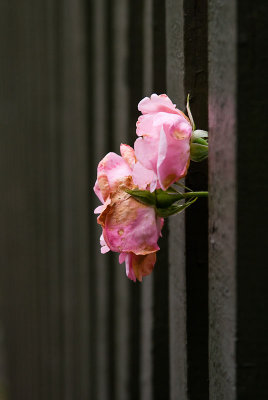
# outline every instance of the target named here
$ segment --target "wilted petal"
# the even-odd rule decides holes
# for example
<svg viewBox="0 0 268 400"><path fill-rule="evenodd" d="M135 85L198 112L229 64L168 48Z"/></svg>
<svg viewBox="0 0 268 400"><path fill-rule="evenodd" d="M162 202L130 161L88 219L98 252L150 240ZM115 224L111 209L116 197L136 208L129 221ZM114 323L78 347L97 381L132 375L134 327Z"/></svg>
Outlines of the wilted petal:
<svg viewBox="0 0 268 400"><path fill-rule="evenodd" d="M120 194L120 200L115 201L109 206L107 208L104 213L100 215L98 221L103 227L103 232L106 243L112 251L121 252L132 252L136 254L148 254L159 249L157 242L159 235L157 223L157 219L154 207L145 206L126 193L124 192Z"/></svg>
<svg viewBox="0 0 268 400"><path fill-rule="evenodd" d="M133 255L132 261L132 265L136 278L141 282L143 277L149 275L152 271L154 267L156 260L156 254L155 252L147 255Z"/></svg>
<svg viewBox="0 0 268 400"><path fill-rule="evenodd" d="M105 203L99 206L94 210L94 214L101 214L111 202L111 199L110 198L106 198L108 199L104 202Z"/></svg>
<svg viewBox="0 0 268 400"><path fill-rule="evenodd" d="M127 163L131 169L132 170L136 162L136 158L134 150L131 146L125 144L121 144L120 147L120 152L123 158Z"/></svg>
<svg viewBox="0 0 268 400"><path fill-rule="evenodd" d="M103 200L105 201L113 190L115 190L118 185L124 178L131 175L131 170L129 166L122 157L115 153L110 152L102 159L98 166L97 177L97 181L98 185L94 187L95 192L98 196L100 190Z"/></svg>
<svg viewBox="0 0 268 400"><path fill-rule="evenodd" d="M141 282L143 277L149 275L152 271L154 267L156 260L156 252L146 255L138 255L131 253L121 253L119 257L119 262L121 263L125 261L126 273L127 277L136 283L136 278Z"/></svg>

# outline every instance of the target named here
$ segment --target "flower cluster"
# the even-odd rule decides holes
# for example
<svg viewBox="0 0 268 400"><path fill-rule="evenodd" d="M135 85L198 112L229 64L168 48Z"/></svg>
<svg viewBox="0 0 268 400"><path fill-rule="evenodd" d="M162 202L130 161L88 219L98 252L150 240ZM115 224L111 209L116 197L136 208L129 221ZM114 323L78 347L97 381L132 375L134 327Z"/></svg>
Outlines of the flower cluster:
<svg viewBox="0 0 268 400"><path fill-rule="evenodd" d="M192 147L197 155L203 153L207 143L202 137L207 137L205 131L195 131L190 110L188 112L190 119L171 102L167 95L159 95L153 94L150 98L146 97L139 103L138 108L142 114L139 118L136 125L136 132L138 137L134 144L134 149L126 144L121 144L120 149L121 156L112 152L108 153L99 163L97 171L97 179L93 190L103 205L96 208L95 213L100 214L97 219L102 228L102 234L100 240L102 254L110 250L119 253L119 263L125 262L127 277L134 281L139 280L152 272L156 261L156 253L159 249L158 242L164 222L163 217L174 214L192 203L199 195L194 192L190 192L189 201L182 206L176 203L187 196L174 190L171 186L186 175L190 162ZM199 152L195 145L203 147Z"/></svg>

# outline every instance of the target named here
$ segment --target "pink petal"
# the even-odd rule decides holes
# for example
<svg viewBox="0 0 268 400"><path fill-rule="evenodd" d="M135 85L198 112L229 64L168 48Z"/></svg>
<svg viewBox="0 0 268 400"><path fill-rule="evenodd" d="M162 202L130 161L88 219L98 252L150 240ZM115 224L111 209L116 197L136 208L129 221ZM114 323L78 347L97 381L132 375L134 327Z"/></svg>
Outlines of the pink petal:
<svg viewBox="0 0 268 400"><path fill-rule="evenodd" d="M142 112L143 114L154 113L162 111L172 113L177 113L176 105L173 104L167 95L164 94L160 95L153 94L152 93L151 98L146 97L139 102L138 106L138 110Z"/></svg>
<svg viewBox="0 0 268 400"><path fill-rule="evenodd" d="M167 124L173 124L178 120L178 116L181 120L186 121L185 118L182 117L177 114L173 114L161 111L161 112L150 114L141 115L138 119L137 123L136 124L136 132L138 136L148 136L153 137L156 139L160 138L159 137L161 126L166 123Z"/></svg>
<svg viewBox="0 0 268 400"><path fill-rule="evenodd" d="M159 236L162 237L162 235L161 231L163 227L164 223L164 218L157 218L157 227Z"/></svg>
<svg viewBox="0 0 268 400"><path fill-rule="evenodd" d="M129 166L125 160L120 156L115 153L110 152L102 159L98 166L97 175L97 180L98 184L95 187L95 192L98 196L99 190L104 201L109 197L111 191L115 190L119 183L126 177L131 175L131 170Z"/></svg>
<svg viewBox="0 0 268 400"><path fill-rule="evenodd" d="M104 203L104 201L103 197L101 193L101 191L99 187L98 180L96 180L95 184L93 189L95 193L101 202Z"/></svg>
<svg viewBox="0 0 268 400"><path fill-rule="evenodd" d="M137 278L141 283L143 277L149 275L152 271L154 267L156 260L156 254L155 252L147 255L136 255L132 253L124 253L125 255L124 259L126 268L126 274L128 278L135 282Z"/></svg>
<svg viewBox="0 0 268 400"><path fill-rule="evenodd" d="M150 192L152 193L156 190L157 186L157 175L156 178L151 182L150 187Z"/></svg>
<svg viewBox="0 0 268 400"><path fill-rule="evenodd" d="M157 171L157 167L158 145L158 138L156 139L147 136L143 138L141 138L141 137L136 140L134 144L135 153L138 161L146 168L152 170L156 173Z"/></svg>
<svg viewBox="0 0 268 400"><path fill-rule="evenodd" d="M136 123L136 134L139 136L145 136L150 135L148 136L153 136L154 132L154 120L155 114L144 114L146 115L141 115L138 119Z"/></svg>
<svg viewBox="0 0 268 400"><path fill-rule="evenodd" d="M136 158L134 150L131 146L125 144L121 144L120 147L120 152L123 158L127 163L131 169L132 170L136 162Z"/></svg>
<svg viewBox="0 0 268 400"><path fill-rule="evenodd" d="M134 184L138 186L139 188L144 190L148 188L146 187L152 183L152 182L156 182L157 177L155 173L153 171L146 168L139 162L137 162L134 167L132 175Z"/></svg>
<svg viewBox="0 0 268 400"><path fill-rule="evenodd" d="M122 264L124 262L126 257L128 253L120 253L119 258L119 263Z"/></svg>
<svg viewBox="0 0 268 400"><path fill-rule="evenodd" d="M159 234L156 215L153 207L144 206L130 196L122 201L116 202L110 209L106 216L105 223L103 230L105 240L110 249L117 252L132 252L136 254L148 254L159 249L157 242Z"/></svg>
<svg viewBox="0 0 268 400"><path fill-rule="evenodd" d="M136 282L136 278L135 274L133 270L132 263L132 255L131 253L127 253L125 260L126 272L127 277L133 281Z"/></svg>
<svg viewBox="0 0 268 400"><path fill-rule="evenodd" d="M189 164L190 154L190 145L191 127L178 123L177 126L164 126L160 136L157 169L158 180L162 189L165 190L173 183L185 176Z"/></svg>
<svg viewBox="0 0 268 400"><path fill-rule="evenodd" d="M98 206L94 211L94 214L98 214L102 213L111 202L111 200L112 199L108 198L103 205Z"/></svg>
<svg viewBox="0 0 268 400"><path fill-rule="evenodd" d="M104 254L110 251L110 250L106 243L104 239L103 234L101 234L100 239L101 249L101 253Z"/></svg>
<svg viewBox="0 0 268 400"><path fill-rule="evenodd" d="M99 214L103 212L105 208L105 206L104 205L100 205L102 206L98 206L96 209L95 207L94 214Z"/></svg>
<svg viewBox="0 0 268 400"><path fill-rule="evenodd" d="M142 138L138 138L135 142L134 146L137 159L142 164L148 169L150 169L157 173L157 169L159 146L160 134L163 124L172 126L182 122L188 124L186 120L182 117L176 114L169 114L165 112L160 112L156 114L142 116L139 118L140 122L139 126L139 134L144 136ZM148 132L147 129L147 123L146 119L150 119L150 127L148 124Z"/></svg>
<svg viewBox="0 0 268 400"><path fill-rule="evenodd" d="M152 271L154 267L156 260L156 254L155 252L144 256L142 255L133 255L132 262L132 267L134 271L136 278L141 282L143 277L149 275Z"/></svg>

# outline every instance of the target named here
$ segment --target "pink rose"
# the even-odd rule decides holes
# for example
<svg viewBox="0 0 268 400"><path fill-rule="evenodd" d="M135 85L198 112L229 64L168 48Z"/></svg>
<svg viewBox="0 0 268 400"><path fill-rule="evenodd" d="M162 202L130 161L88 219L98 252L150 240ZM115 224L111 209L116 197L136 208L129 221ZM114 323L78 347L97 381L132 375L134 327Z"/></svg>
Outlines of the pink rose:
<svg viewBox="0 0 268 400"><path fill-rule="evenodd" d="M136 158L142 165L153 173L153 177L149 190L154 191L156 187L165 190L172 184L186 175L190 160L190 143L192 128L188 118L177 108L165 94L160 95L152 94L151 98L147 97L140 101L138 108L142 113L137 122L137 128L136 132L139 137L135 142L134 146Z"/></svg>
<svg viewBox="0 0 268 400"><path fill-rule="evenodd" d="M143 276L150 274L154 266L156 259L156 251L160 249L157 244L163 223L163 219L158 217L153 207L146 206L137 201L131 196L125 192L124 188L133 189L137 188L141 189L145 189L150 185L153 176L152 172L147 170L137 162L133 149L129 146L125 145L121 145L120 149L122 157L114 153L108 153L98 165L97 180L94 189L95 192L103 204L94 211L100 214L97 220L102 227L103 231L100 241L102 247L100 252L105 253L110 250L120 253L119 262L125 261L127 276L134 281L137 279L141 281ZM139 173L134 174L138 169Z"/></svg>

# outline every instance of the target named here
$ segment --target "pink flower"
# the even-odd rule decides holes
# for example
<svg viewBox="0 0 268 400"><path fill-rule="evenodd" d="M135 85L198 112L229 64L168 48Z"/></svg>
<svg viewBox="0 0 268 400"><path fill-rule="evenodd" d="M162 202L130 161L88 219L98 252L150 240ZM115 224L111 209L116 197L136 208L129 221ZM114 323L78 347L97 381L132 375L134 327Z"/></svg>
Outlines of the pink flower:
<svg viewBox="0 0 268 400"><path fill-rule="evenodd" d="M141 281L143 276L150 274L154 266L156 259L156 253L159 249L157 244L163 223L163 219L156 216L155 209L144 205L137 201L131 196L125 192L124 188L132 189L136 188L145 189L150 185L153 176L152 172L145 169L141 164L137 162L133 149L129 146L125 145L121 145L120 149L122 157L114 153L108 153L98 165L97 180L94 189L95 192L103 204L94 211L100 214L96 221L102 226L103 232L100 239L101 245L101 252L105 253L110 250L120 253L119 262L125 261L127 276L134 281L137 279Z"/></svg>
<svg viewBox="0 0 268 400"><path fill-rule="evenodd" d="M152 94L151 98L147 97L140 101L138 108L142 113L137 122L137 128L136 132L139 137L135 142L134 146L136 158L142 165L153 173L153 178L149 190L154 191L156 187L165 190L172 184L186 175L190 160L190 140L192 131L192 127L188 119L182 111L178 110L165 93L161 95Z"/></svg>

